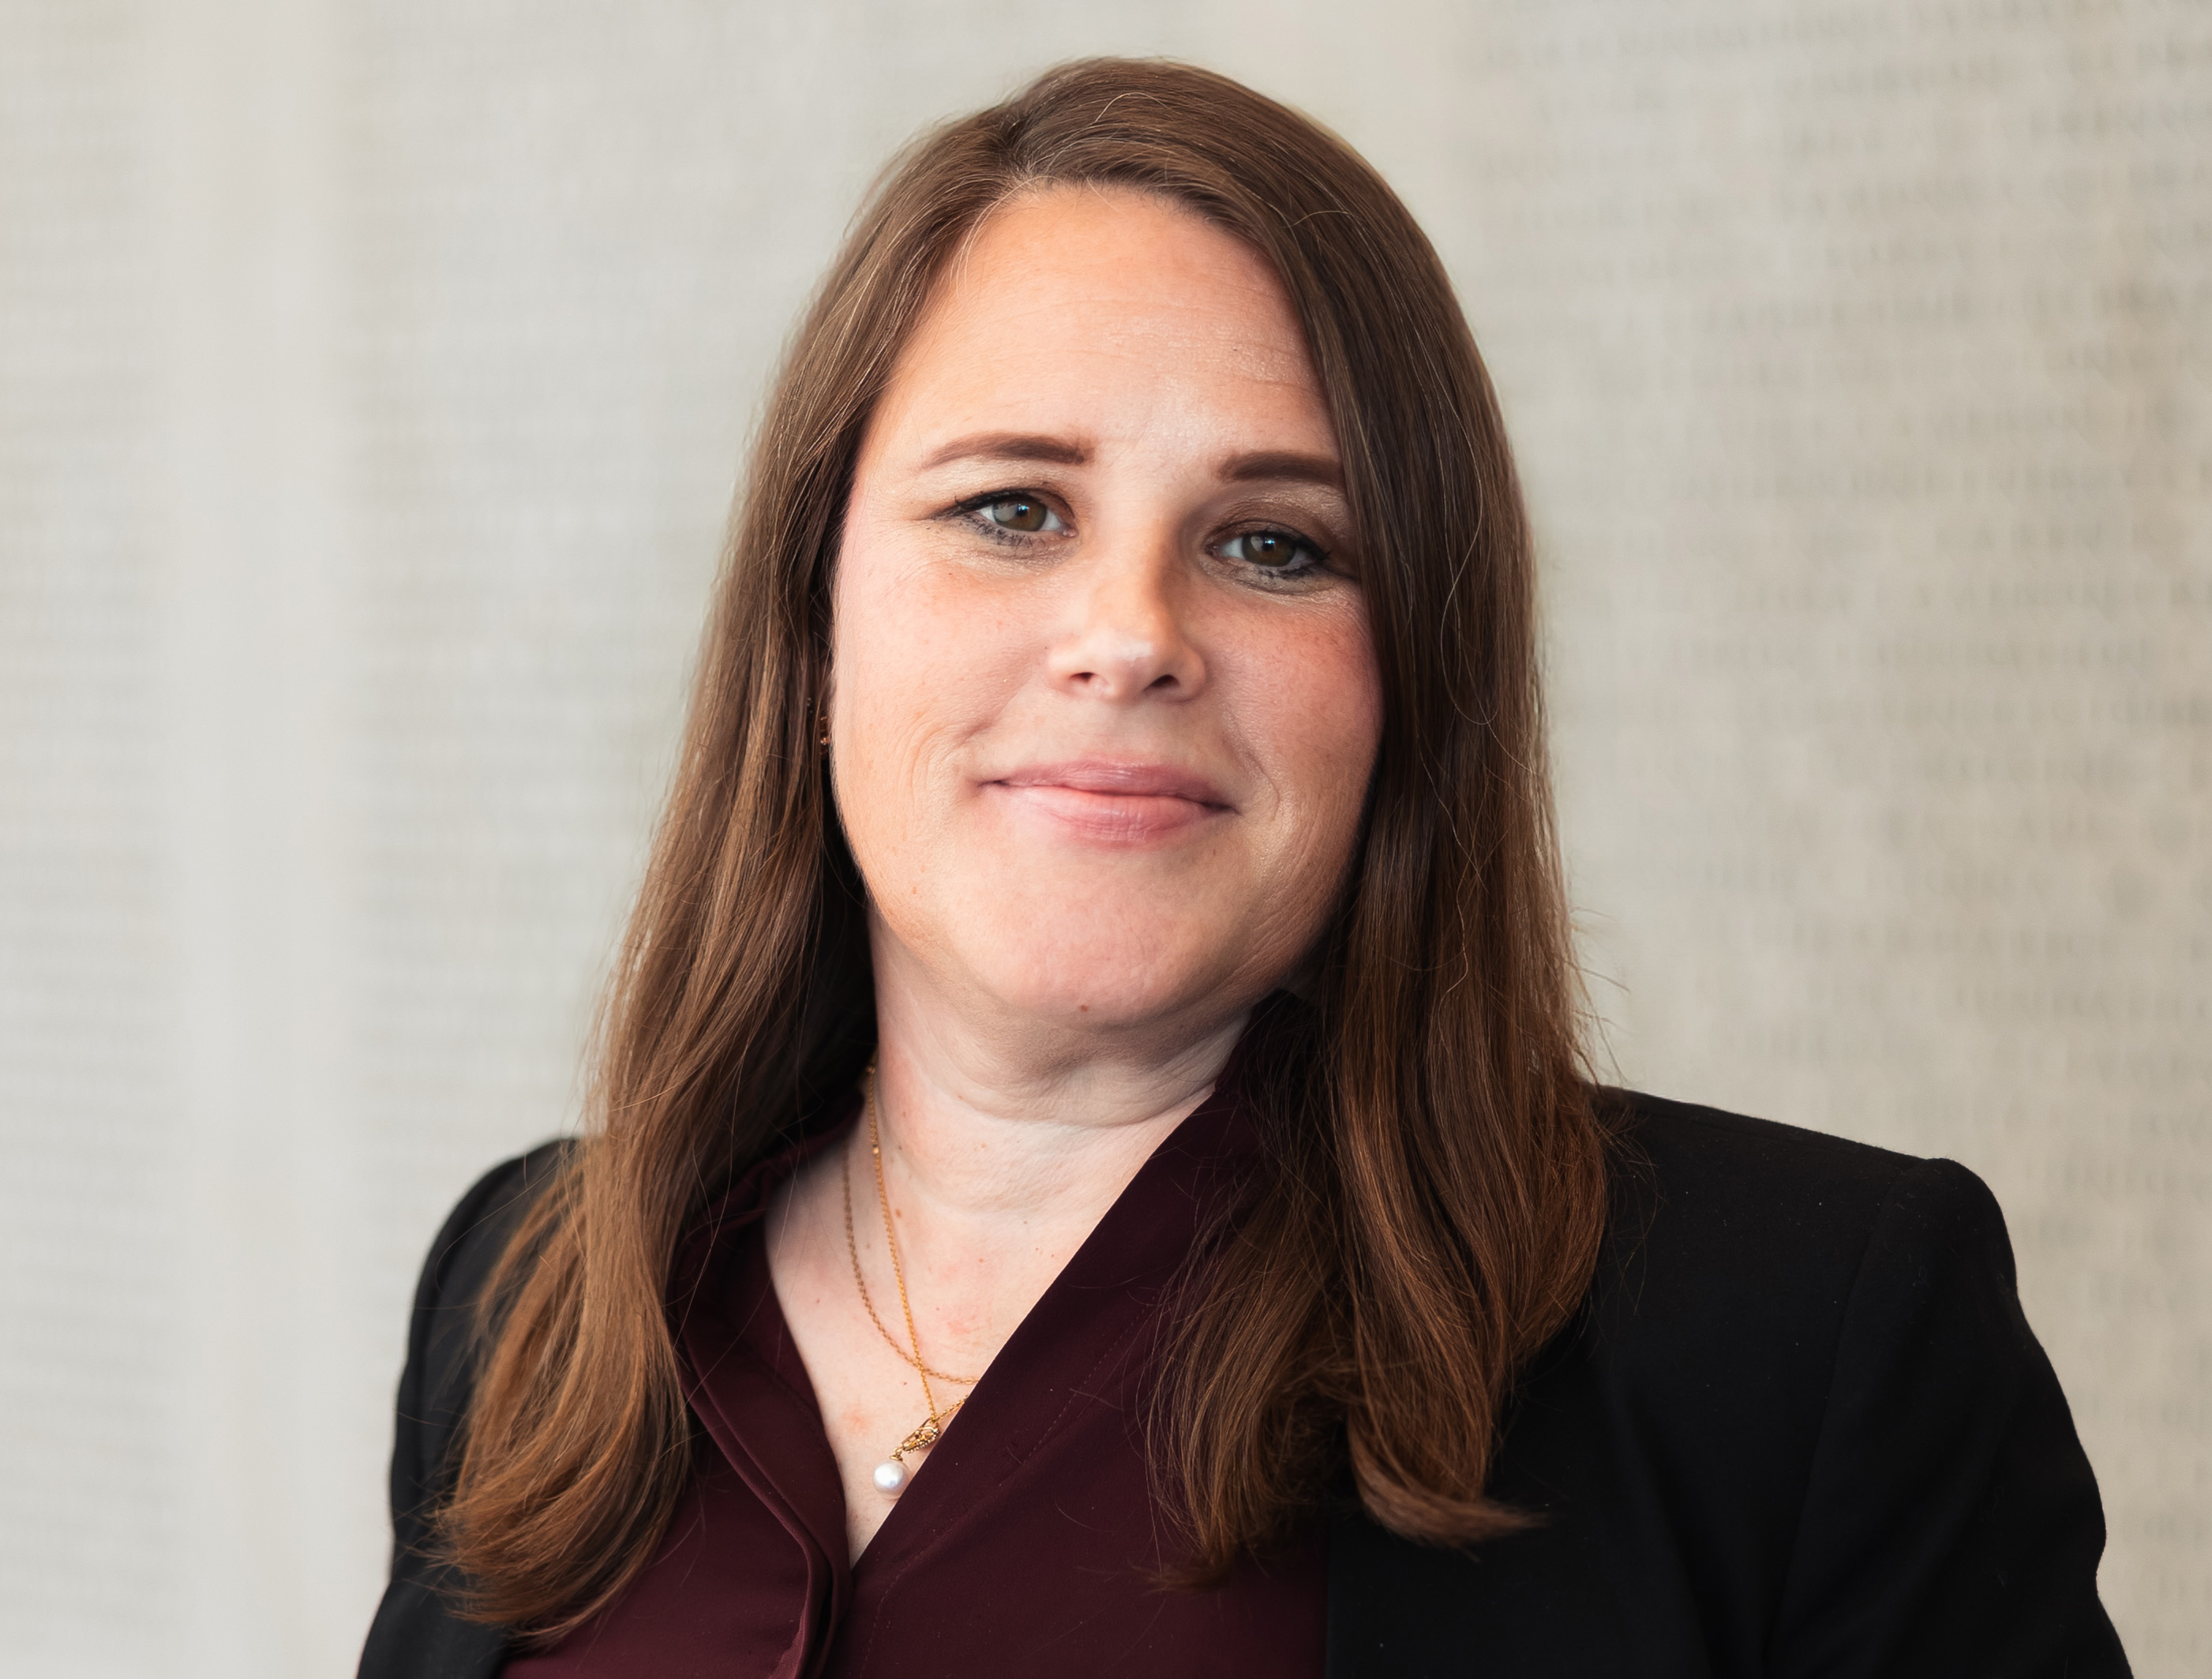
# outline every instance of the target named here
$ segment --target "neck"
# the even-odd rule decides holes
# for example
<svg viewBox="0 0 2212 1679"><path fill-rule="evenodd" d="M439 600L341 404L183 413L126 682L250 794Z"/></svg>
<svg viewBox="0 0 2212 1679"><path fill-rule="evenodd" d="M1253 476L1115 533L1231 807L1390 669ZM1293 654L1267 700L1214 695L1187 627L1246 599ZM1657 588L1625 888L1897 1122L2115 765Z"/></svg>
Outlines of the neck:
<svg viewBox="0 0 2212 1679"><path fill-rule="evenodd" d="M1033 1250L1051 1248L1063 1262L1163 1140L1211 1092L1249 1017L1249 1007L1142 1025L1087 1030L1024 1021L950 1003L898 954L878 948L878 1111L894 1200L902 1201L899 1238L927 1262L1018 1244Z"/></svg>

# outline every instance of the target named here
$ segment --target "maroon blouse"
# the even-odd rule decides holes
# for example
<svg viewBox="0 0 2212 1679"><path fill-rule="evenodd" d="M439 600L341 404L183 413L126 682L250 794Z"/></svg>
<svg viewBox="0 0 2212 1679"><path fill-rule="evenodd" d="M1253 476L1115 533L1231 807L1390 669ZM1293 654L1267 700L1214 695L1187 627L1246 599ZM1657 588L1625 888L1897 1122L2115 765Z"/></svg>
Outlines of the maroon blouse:
<svg viewBox="0 0 2212 1679"><path fill-rule="evenodd" d="M699 1440L695 1479L654 1560L610 1607L547 1652L510 1659L507 1679L765 1675L896 1679L997 1672L1179 1679L1245 1673L1318 1679L1323 1665L1325 1560L1319 1530L1267 1566L1246 1560L1221 1588L1202 1591L1160 1585L1154 1573L1172 1558L1173 1528L1154 1505L1142 1433L1165 1289L1259 1142L1252 1118L1224 1075L1222 1086L1161 1145L1008 1341L856 1561L848 1562L843 1491L806 1371L791 1340L770 1282L760 1220L777 1183L850 1126L817 1137L754 1171L693 1230L676 1266L679 1341Z"/></svg>

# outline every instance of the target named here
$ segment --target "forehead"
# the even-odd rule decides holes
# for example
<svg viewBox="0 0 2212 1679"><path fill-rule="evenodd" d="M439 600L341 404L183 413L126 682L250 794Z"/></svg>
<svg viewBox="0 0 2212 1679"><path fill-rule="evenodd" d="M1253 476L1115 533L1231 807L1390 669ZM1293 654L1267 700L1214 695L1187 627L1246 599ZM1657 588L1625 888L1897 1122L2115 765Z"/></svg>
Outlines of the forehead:
<svg viewBox="0 0 2212 1679"><path fill-rule="evenodd" d="M988 216L949 267L898 363L877 423L896 432L951 430L983 424L1080 425L1107 435L1212 412L1216 421L1241 411L1279 434L1274 443L1334 451L1301 327L1267 262L1243 241L1173 202L1132 189L1074 185L1021 195Z"/></svg>

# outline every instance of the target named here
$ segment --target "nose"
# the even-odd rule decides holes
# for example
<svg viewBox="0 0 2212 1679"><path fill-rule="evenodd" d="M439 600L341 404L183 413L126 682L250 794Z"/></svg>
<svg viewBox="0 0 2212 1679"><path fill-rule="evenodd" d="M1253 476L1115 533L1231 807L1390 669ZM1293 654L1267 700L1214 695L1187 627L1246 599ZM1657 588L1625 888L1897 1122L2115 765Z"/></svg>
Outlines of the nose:
<svg viewBox="0 0 2212 1679"><path fill-rule="evenodd" d="M1127 703L1146 697L1187 701L1204 689L1206 665L1186 622L1182 569L1168 541L1144 548L1129 547L1099 557L1082 568L1067 625L1048 656L1051 678L1060 690L1110 702Z"/></svg>

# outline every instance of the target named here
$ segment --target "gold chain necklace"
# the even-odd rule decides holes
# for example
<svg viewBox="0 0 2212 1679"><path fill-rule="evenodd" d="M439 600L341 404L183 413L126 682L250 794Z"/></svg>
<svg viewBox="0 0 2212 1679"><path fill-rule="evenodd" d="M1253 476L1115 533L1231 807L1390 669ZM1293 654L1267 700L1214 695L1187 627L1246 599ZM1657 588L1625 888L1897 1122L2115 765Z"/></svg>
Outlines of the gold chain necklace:
<svg viewBox="0 0 2212 1679"><path fill-rule="evenodd" d="M866 1313L887 1345L902 1360L925 1377L962 1385L974 1386L980 1378L955 1375L924 1365L898 1342L877 1311L858 1259L850 1180L849 1159L847 1155L843 1175L843 1190L845 1231L856 1283ZM871 1093L871 1136L880 1191L882 1185L882 1170L879 1147L875 1147L875 1128ZM894 1250L895 1274L898 1265Z"/></svg>
<svg viewBox="0 0 2212 1679"><path fill-rule="evenodd" d="M872 1154L886 1238L911 1350L901 1349L874 1307L858 1256L853 1216L849 1154L846 1158L842 1176L846 1233L854 1279L868 1315L887 1342L920 1376L929 1414L872 1472L873 1483L888 1496L896 1497L905 1487L911 1473L903 1461L906 1454L927 1450L940 1437L945 1425L965 1401L957 1400L939 1411L930 1385L930 1378L972 1387L981 1378L957 1377L931 1368L922 1360L902 1264L898 1254L882 1159L876 1098L876 1070L872 1061L866 1075L866 1098Z"/></svg>

